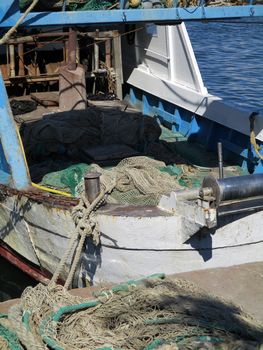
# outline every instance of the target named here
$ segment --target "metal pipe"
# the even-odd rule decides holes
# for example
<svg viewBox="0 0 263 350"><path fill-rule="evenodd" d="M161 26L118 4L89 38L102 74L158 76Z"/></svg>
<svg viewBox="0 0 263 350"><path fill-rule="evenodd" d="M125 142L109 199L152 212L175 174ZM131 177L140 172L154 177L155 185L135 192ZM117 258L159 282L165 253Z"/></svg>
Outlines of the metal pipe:
<svg viewBox="0 0 263 350"><path fill-rule="evenodd" d="M90 203L91 203L97 198L100 193L100 179L101 173L93 172L88 172L84 177L85 192L86 196Z"/></svg>
<svg viewBox="0 0 263 350"><path fill-rule="evenodd" d="M223 160L222 143L220 142L217 143L218 159L219 175L219 177L220 179L224 178L223 165Z"/></svg>
<svg viewBox="0 0 263 350"><path fill-rule="evenodd" d="M199 198L199 193L200 189L198 188L194 189L192 189L182 190L176 191L176 198L182 200L194 200Z"/></svg>

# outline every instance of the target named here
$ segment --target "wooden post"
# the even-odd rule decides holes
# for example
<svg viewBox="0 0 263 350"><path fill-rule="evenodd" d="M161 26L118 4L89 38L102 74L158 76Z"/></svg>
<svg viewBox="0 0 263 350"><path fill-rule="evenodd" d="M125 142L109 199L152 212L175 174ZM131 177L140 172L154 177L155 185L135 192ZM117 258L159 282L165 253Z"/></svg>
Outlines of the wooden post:
<svg viewBox="0 0 263 350"><path fill-rule="evenodd" d="M115 30L113 32L114 35L113 40L114 66L116 77L116 94L119 99L122 100L123 96L122 88L123 80L122 58L121 53L121 39L119 35L119 31Z"/></svg>
<svg viewBox="0 0 263 350"><path fill-rule="evenodd" d="M23 76L25 75L24 62L24 47L23 43L19 43L18 46L18 51L19 63L19 67L18 76Z"/></svg>
<svg viewBox="0 0 263 350"><path fill-rule="evenodd" d="M68 49L68 69L71 70L76 70L77 67L76 62L77 41L77 32L70 28L69 32Z"/></svg>
<svg viewBox="0 0 263 350"><path fill-rule="evenodd" d="M9 47L10 63L10 77L15 77L15 48L13 44L10 44Z"/></svg>
<svg viewBox="0 0 263 350"><path fill-rule="evenodd" d="M111 68L111 40L109 39L108 38L105 42L105 54L106 58L105 56L106 66L109 68Z"/></svg>

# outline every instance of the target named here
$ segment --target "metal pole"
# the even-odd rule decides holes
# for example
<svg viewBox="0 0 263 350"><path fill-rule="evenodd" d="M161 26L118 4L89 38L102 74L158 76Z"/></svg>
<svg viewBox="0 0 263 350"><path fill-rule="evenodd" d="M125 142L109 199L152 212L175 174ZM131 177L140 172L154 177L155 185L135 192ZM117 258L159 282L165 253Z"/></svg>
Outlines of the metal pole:
<svg viewBox="0 0 263 350"><path fill-rule="evenodd" d="M224 178L223 167L223 158L222 147L222 143L220 142L217 143L218 159L219 173L219 177L220 179Z"/></svg>

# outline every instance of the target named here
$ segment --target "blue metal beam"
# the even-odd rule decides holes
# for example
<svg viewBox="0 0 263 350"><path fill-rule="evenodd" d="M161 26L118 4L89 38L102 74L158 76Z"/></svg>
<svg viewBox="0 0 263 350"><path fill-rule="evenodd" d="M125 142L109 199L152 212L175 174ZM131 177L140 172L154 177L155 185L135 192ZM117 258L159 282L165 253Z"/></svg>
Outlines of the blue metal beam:
<svg viewBox="0 0 263 350"><path fill-rule="evenodd" d="M30 13L21 26L40 26L57 25L61 26L76 25L123 23L136 23L143 22L166 23L176 23L177 21L206 20L211 20L228 18L255 17L263 16L263 5L245 5L247 6L207 7L176 8L146 9L130 9L97 11L53 12L41 12ZM8 16L0 23L0 27L5 28L12 27L17 21L21 15L21 14L17 6L13 8L13 12L9 11ZM2 3L0 6L0 10L4 9Z"/></svg>
<svg viewBox="0 0 263 350"><path fill-rule="evenodd" d="M1 143L0 152L0 184L7 184L18 189L24 189L31 185L31 183L26 161L21 142L15 122L13 118L1 72L0 68L0 139Z"/></svg>
<svg viewBox="0 0 263 350"><path fill-rule="evenodd" d="M10 8L16 3L16 0L5 0L0 6L0 21L2 21L5 16Z"/></svg>

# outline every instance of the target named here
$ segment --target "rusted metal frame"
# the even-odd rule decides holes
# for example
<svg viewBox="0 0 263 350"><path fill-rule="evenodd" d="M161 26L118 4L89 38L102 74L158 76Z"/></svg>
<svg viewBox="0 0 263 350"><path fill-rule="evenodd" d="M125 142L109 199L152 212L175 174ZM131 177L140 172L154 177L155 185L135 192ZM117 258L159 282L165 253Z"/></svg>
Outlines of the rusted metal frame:
<svg viewBox="0 0 263 350"><path fill-rule="evenodd" d="M87 36L91 38L98 38L102 39L105 38L109 38L109 39L114 37L114 31L112 30L108 31L101 31L85 32L86 33L78 32L79 36Z"/></svg>
<svg viewBox="0 0 263 350"><path fill-rule="evenodd" d="M40 38L44 38L59 37L67 37L69 36L69 32L53 32L49 33L43 33L26 36L17 38L12 38L7 41L7 44L16 44L21 43L34 42Z"/></svg>
<svg viewBox="0 0 263 350"><path fill-rule="evenodd" d="M13 82L20 83L24 83L31 84L49 81L58 81L59 79L59 75L57 74L54 75L46 76L41 77L41 76L34 77L30 76L17 76L11 79L4 79L5 85L11 85L15 83Z"/></svg>
<svg viewBox="0 0 263 350"><path fill-rule="evenodd" d="M12 38L7 41L7 44L14 44L30 42L34 42L40 38L64 37L65 37L65 39L68 37L70 32L50 32L48 33L44 33L34 34L26 36L16 38ZM83 37L87 36L91 38L113 38L114 36L114 31L110 30L111 31L104 31L84 32L80 32L76 31L77 35L77 36L81 36Z"/></svg>
<svg viewBox="0 0 263 350"><path fill-rule="evenodd" d="M52 207L67 208L73 207L79 203L79 199L75 198L72 198L64 197L45 192L42 192L33 188L30 188L33 190L17 190L4 185L0 185L0 197L3 196L3 197L8 196L16 196L20 197L24 196L31 200L39 203L39 202L47 205L51 205Z"/></svg>

